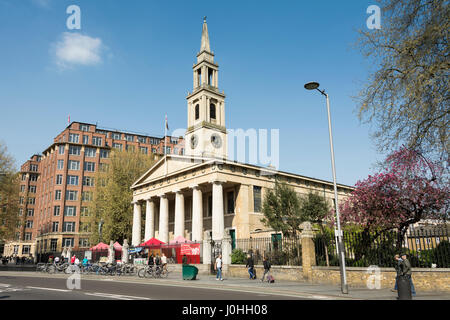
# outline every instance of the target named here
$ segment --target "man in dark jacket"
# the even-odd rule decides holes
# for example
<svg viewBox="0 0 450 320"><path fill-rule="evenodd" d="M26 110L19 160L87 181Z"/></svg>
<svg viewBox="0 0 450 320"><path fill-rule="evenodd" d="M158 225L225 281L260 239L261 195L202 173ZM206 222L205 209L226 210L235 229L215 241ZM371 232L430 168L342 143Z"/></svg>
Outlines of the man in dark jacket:
<svg viewBox="0 0 450 320"><path fill-rule="evenodd" d="M416 294L415 289L413 284L411 275L412 273L411 263L409 261L406 253L403 253L401 257L402 259L401 264L400 262L401 275L409 279L411 286L411 292L414 297Z"/></svg>
<svg viewBox="0 0 450 320"><path fill-rule="evenodd" d="M268 274L270 271L271 265L267 258L268 257L264 257L263 266L264 264L264 273L261 279L261 282L263 282L266 274Z"/></svg>
<svg viewBox="0 0 450 320"><path fill-rule="evenodd" d="M254 273L254 262L252 257L250 256L252 255L248 255L247 258L248 258L247 261L246 267L248 268L248 272L250 276L250 279L256 279L256 277Z"/></svg>
<svg viewBox="0 0 450 320"><path fill-rule="evenodd" d="M399 254L396 254L394 257L395 261L394 268L396 270L396 274L395 283L394 289L390 290L394 292L398 290L398 278L401 274L401 263L402 259L401 259Z"/></svg>

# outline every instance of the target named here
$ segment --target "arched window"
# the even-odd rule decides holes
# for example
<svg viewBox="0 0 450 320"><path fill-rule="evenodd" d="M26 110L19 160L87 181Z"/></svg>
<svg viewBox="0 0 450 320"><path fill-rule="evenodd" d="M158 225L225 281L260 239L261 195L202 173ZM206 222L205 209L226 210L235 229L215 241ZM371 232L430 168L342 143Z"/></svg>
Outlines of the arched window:
<svg viewBox="0 0 450 320"><path fill-rule="evenodd" d="M210 118L212 119L216 119L216 106L214 104L210 104Z"/></svg>
<svg viewBox="0 0 450 320"><path fill-rule="evenodd" d="M198 103L195 107L195 120L198 120L199 118L199 107Z"/></svg>

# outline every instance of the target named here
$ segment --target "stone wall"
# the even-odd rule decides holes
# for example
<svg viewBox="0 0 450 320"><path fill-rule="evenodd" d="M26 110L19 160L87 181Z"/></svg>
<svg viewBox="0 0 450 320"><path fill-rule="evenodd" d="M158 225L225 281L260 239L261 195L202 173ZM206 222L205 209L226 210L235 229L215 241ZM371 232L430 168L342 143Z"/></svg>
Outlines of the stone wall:
<svg viewBox="0 0 450 320"><path fill-rule="evenodd" d="M394 268L380 268L379 278L374 277L375 273L366 268L346 267L347 282L350 287L354 287L367 288L367 284L371 284L375 287L378 284L371 280L379 280L380 288L394 288L396 274ZM415 287L417 291L446 291L450 292L450 269L425 269L413 268L412 278ZM340 274L339 267L320 267L312 266L312 277L309 281L313 283L333 284L340 285ZM302 267L280 266L272 266L271 273L275 279L289 281L298 281L307 282L304 276ZM228 272L228 276L233 277L245 278L249 277L247 269L244 265L230 265ZM255 266L258 279L261 277L264 271L262 265Z"/></svg>

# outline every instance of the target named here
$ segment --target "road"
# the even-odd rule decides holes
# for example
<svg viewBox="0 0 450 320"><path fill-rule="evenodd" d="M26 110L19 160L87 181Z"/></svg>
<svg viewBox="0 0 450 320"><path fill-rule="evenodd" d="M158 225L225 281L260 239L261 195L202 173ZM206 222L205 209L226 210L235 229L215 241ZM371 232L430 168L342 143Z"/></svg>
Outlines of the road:
<svg viewBox="0 0 450 320"><path fill-rule="evenodd" d="M306 298L292 296L288 295L284 296L279 294L275 295L266 293L248 292L237 289L232 290L225 288L221 289L217 288L195 288L180 284L174 284L154 283L150 282L145 279L131 279L128 281L116 281L112 278L94 279L82 279L80 289L69 290L67 286L67 277L42 277L15 275L8 276L0 275L0 299L5 300L9 299L14 300L121 300L294 300L292 299L301 300Z"/></svg>

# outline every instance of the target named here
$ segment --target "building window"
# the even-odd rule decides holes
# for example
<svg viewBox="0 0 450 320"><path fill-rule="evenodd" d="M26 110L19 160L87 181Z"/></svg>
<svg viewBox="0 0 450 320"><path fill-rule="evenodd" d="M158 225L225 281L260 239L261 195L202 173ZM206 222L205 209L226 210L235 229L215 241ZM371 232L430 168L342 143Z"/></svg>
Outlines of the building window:
<svg viewBox="0 0 450 320"><path fill-rule="evenodd" d="M199 107L199 106L198 103L195 107L195 120L198 120L199 118L199 110L200 112Z"/></svg>
<svg viewBox="0 0 450 320"><path fill-rule="evenodd" d="M140 147L140 152L144 154L148 154L148 148L146 147Z"/></svg>
<svg viewBox="0 0 450 320"><path fill-rule="evenodd" d="M210 104L210 118L212 119L216 119L216 106L214 104Z"/></svg>
<svg viewBox="0 0 450 320"><path fill-rule="evenodd" d="M24 235L24 240L27 241L31 241L32 239L32 233L30 232L26 232Z"/></svg>
<svg viewBox="0 0 450 320"><path fill-rule="evenodd" d="M174 148L174 154L177 155L178 153L178 148Z"/></svg>
<svg viewBox="0 0 450 320"><path fill-rule="evenodd" d="M57 168L58 170L62 170L64 167L64 160L58 160L57 163Z"/></svg>
<svg viewBox="0 0 450 320"><path fill-rule="evenodd" d="M19 199L19 204L24 204L24 197L21 196Z"/></svg>
<svg viewBox="0 0 450 320"><path fill-rule="evenodd" d="M95 162L84 162L84 171L93 172L95 171Z"/></svg>
<svg viewBox="0 0 450 320"><path fill-rule="evenodd" d="M67 185L72 185L77 186L78 184L79 177L77 176L68 175L67 178Z"/></svg>
<svg viewBox="0 0 450 320"><path fill-rule="evenodd" d="M83 232L87 233L91 232L91 224L89 223L84 222L80 222L79 231L79 232Z"/></svg>
<svg viewBox="0 0 450 320"><path fill-rule="evenodd" d="M166 147L166 154L170 154L171 152L171 147Z"/></svg>
<svg viewBox="0 0 450 320"><path fill-rule="evenodd" d="M36 193L36 186L29 186L28 188L28 192L32 193Z"/></svg>
<svg viewBox="0 0 450 320"><path fill-rule="evenodd" d="M126 145L126 151L129 151L134 152L135 150L135 146L133 145Z"/></svg>
<svg viewBox="0 0 450 320"><path fill-rule="evenodd" d="M60 190L55 190L55 200L61 200L61 195L62 191Z"/></svg>
<svg viewBox="0 0 450 320"><path fill-rule="evenodd" d="M27 220L25 226L25 228L33 228L33 220Z"/></svg>
<svg viewBox="0 0 450 320"><path fill-rule="evenodd" d="M235 205L234 200L234 191L229 191L231 192L227 192L227 213L234 213L234 209Z"/></svg>
<svg viewBox="0 0 450 320"><path fill-rule="evenodd" d="M35 204L35 198L28 198L27 201L28 199L27 203L33 205Z"/></svg>
<svg viewBox="0 0 450 320"><path fill-rule="evenodd" d="M71 217L76 216L76 207L74 206L65 206L64 211L64 216Z"/></svg>
<svg viewBox="0 0 450 320"><path fill-rule="evenodd" d="M38 179L38 175L34 174L30 174L30 181L37 181Z"/></svg>
<svg viewBox="0 0 450 320"><path fill-rule="evenodd" d="M154 154L158 153L157 152L156 148L152 148L152 153Z"/></svg>
<svg viewBox="0 0 450 320"><path fill-rule="evenodd" d="M69 155L80 155L81 153L81 147L77 146L71 146L73 145L69 146Z"/></svg>
<svg viewBox="0 0 450 320"><path fill-rule="evenodd" d="M80 168L80 163L79 161L69 160L68 165L68 169L71 170L79 170Z"/></svg>
<svg viewBox="0 0 450 320"><path fill-rule="evenodd" d="M83 131L88 132L89 130L89 125L81 124L80 125L80 130Z"/></svg>
<svg viewBox="0 0 450 320"><path fill-rule="evenodd" d="M77 134L69 134L69 142L75 143L79 143L79 135Z"/></svg>
<svg viewBox="0 0 450 320"><path fill-rule="evenodd" d="M96 149L94 148L90 148L86 147L85 150L85 156L88 157L95 157L96 155Z"/></svg>
<svg viewBox="0 0 450 320"><path fill-rule="evenodd" d="M57 241L59 240L55 239L51 239L50 248L51 251L56 251L57 249Z"/></svg>
<svg viewBox="0 0 450 320"><path fill-rule="evenodd" d="M101 137L97 137L93 136L92 139L92 144L96 146L102 146L102 139Z"/></svg>
<svg viewBox="0 0 450 320"><path fill-rule="evenodd" d="M137 137L138 142L142 143L146 143L146 138L144 137Z"/></svg>
<svg viewBox="0 0 450 320"><path fill-rule="evenodd" d="M109 150L100 150L100 158L109 158Z"/></svg>
<svg viewBox="0 0 450 320"><path fill-rule="evenodd" d="M66 200L71 201L76 201L77 199L78 191L71 190L67 190L66 193Z"/></svg>
<svg viewBox="0 0 450 320"><path fill-rule="evenodd" d="M25 181L27 176L25 175L27 174L22 174L22 179L20 180Z"/></svg>
<svg viewBox="0 0 450 320"><path fill-rule="evenodd" d="M89 208L84 206L85 207L81 207L80 214L80 216L86 217L90 216Z"/></svg>
<svg viewBox="0 0 450 320"><path fill-rule="evenodd" d="M82 194L82 201L92 201L93 199L93 192L85 191L83 191Z"/></svg>
<svg viewBox="0 0 450 320"><path fill-rule="evenodd" d="M52 225L52 232L58 232L59 226L59 222L53 222Z"/></svg>
<svg viewBox="0 0 450 320"><path fill-rule="evenodd" d="M58 152L61 156L62 155L64 154L65 146L66 145L59 145L58 148Z"/></svg>
<svg viewBox="0 0 450 320"><path fill-rule="evenodd" d="M31 246L29 245L24 245L22 248L22 254L30 254L30 252Z"/></svg>
<svg viewBox="0 0 450 320"><path fill-rule="evenodd" d="M25 190L25 185L21 185L20 187L20 191L22 194Z"/></svg>
<svg viewBox="0 0 450 320"><path fill-rule="evenodd" d="M88 186L93 187L94 185L94 179L95 179L94 177L84 176L83 179L83 186Z"/></svg>
<svg viewBox="0 0 450 320"><path fill-rule="evenodd" d="M75 232L75 222L64 222L63 225L63 232Z"/></svg>
<svg viewBox="0 0 450 320"><path fill-rule="evenodd" d="M107 172L107 171L109 167L109 165L105 163L100 163L99 166L99 171L102 172Z"/></svg>
<svg viewBox="0 0 450 320"><path fill-rule="evenodd" d="M122 151L122 144L118 143L113 143L112 147L118 149Z"/></svg>
<svg viewBox="0 0 450 320"><path fill-rule="evenodd" d="M119 133L112 133L112 139L116 140L120 140L121 138L121 134Z"/></svg>
<svg viewBox="0 0 450 320"><path fill-rule="evenodd" d="M254 205L254 212L261 212L261 187L257 186L255 186L253 187Z"/></svg>
<svg viewBox="0 0 450 320"><path fill-rule="evenodd" d="M87 238L80 238L79 241L79 247L84 247L82 248L86 247L86 248L90 246L89 241L89 239Z"/></svg>
<svg viewBox="0 0 450 320"><path fill-rule="evenodd" d="M61 185L63 181L63 175L56 175L56 180L55 184L57 185Z"/></svg>
<svg viewBox="0 0 450 320"><path fill-rule="evenodd" d="M23 214L23 210L21 207L19 210L19 216L22 216ZM5 225L5 223L2 224Z"/></svg>
<svg viewBox="0 0 450 320"><path fill-rule="evenodd" d="M132 142L135 140L132 138L135 138L131 135L126 135L126 141Z"/></svg>
<svg viewBox="0 0 450 320"><path fill-rule="evenodd" d="M74 238L63 238L63 241L62 246L65 247L74 247Z"/></svg>
<svg viewBox="0 0 450 320"><path fill-rule="evenodd" d="M60 214L60 206L54 206L54 216L59 216Z"/></svg>
<svg viewBox="0 0 450 320"><path fill-rule="evenodd" d="M34 216L34 209L28 209L27 212L27 216L30 217Z"/></svg>

